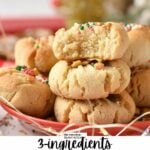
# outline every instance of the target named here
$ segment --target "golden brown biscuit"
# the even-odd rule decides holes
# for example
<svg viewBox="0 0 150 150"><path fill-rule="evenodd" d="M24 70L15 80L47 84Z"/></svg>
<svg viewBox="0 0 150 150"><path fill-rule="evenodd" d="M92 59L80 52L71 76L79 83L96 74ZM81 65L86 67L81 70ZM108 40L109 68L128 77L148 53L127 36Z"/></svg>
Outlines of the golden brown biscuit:
<svg viewBox="0 0 150 150"><path fill-rule="evenodd" d="M129 46L125 53L123 57L123 59L130 67L145 66L150 66L150 26L147 26L135 24L130 24L125 28L128 30L129 42Z"/></svg>
<svg viewBox="0 0 150 150"><path fill-rule="evenodd" d="M150 113L150 107L148 108L142 107L144 108L136 107L136 112L134 118L136 118L144 114L145 113ZM145 116L141 117L139 121L150 121L150 114L146 114L148 115L143 115Z"/></svg>
<svg viewBox="0 0 150 150"><path fill-rule="evenodd" d="M91 99L104 98L111 94L117 93L117 94L121 92L127 87L130 80L130 70L128 66L123 61L119 60L108 62L103 63L99 60L91 59L93 60L79 61L75 61L71 63L70 63L66 61L60 61L53 66L50 72L49 77L49 82L51 90L57 95L60 96L67 98L74 99L82 99L80 100Z"/></svg>
<svg viewBox="0 0 150 150"><path fill-rule="evenodd" d="M39 71L44 73L49 71L50 69L56 62L57 61L53 54L52 49L53 36L48 36L50 37L43 37L36 40L35 39L30 37L28 38L24 38L20 40L16 43L15 50L15 57L16 65L22 65L26 66L30 68L32 68L36 67Z"/></svg>
<svg viewBox="0 0 150 150"><path fill-rule="evenodd" d="M130 94L133 98L137 106L142 107L150 107L150 69L148 68L135 68L132 70L132 74L130 83L128 88L127 89Z"/></svg>
<svg viewBox="0 0 150 150"><path fill-rule="evenodd" d="M104 23L94 22L88 22L90 23L83 24L79 24L75 23L70 29L66 30L63 28L57 31L54 38L53 47L53 52L57 59L72 60L92 58L97 58L105 60L112 60L117 59L122 57L124 53L128 46L128 38L127 33L124 28L122 24L118 23L108 22Z"/></svg>
<svg viewBox="0 0 150 150"><path fill-rule="evenodd" d="M31 69L23 68L22 67L23 71L19 71L14 68L1 68L0 71L0 96L4 97L6 99L13 105L22 112L29 115L42 118L47 117L52 111L53 110L54 96L51 92L49 86L45 83L43 83L47 80L45 80L40 76L35 76L34 72ZM20 70L21 70L20 66L16 68Z"/></svg>
<svg viewBox="0 0 150 150"><path fill-rule="evenodd" d="M104 124L113 123L128 123L133 118L135 111L135 105L133 100L129 94L125 91L120 94L116 95L111 95L107 98L103 99L99 99L94 101L89 101L87 100L83 101L79 101L70 99L66 99L61 97L57 97L54 106L54 110L56 119L60 122L71 123L75 123L79 124L84 123Z"/></svg>

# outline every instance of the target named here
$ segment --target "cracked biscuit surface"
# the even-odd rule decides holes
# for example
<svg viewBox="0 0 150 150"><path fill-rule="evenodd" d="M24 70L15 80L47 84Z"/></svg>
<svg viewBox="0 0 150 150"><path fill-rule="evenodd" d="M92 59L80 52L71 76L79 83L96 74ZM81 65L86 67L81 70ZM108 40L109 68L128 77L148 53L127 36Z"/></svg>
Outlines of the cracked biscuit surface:
<svg viewBox="0 0 150 150"><path fill-rule="evenodd" d="M30 68L32 68L36 67L40 72L44 73L49 72L49 71L54 64L55 64L57 60L53 54L52 47L53 40L53 36L48 36L50 37L42 37L38 39L35 39L31 37L21 39L16 43L15 50L15 61L16 65L22 65L26 66Z"/></svg>
<svg viewBox="0 0 150 150"><path fill-rule="evenodd" d="M144 66L149 66L150 68L150 26L141 25L135 24L129 24L126 29L127 29L129 38L129 46L126 51L122 59L131 67Z"/></svg>
<svg viewBox="0 0 150 150"><path fill-rule="evenodd" d="M46 117L51 113L53 109L54 99L55 98L53 94L52 94L48 85L40 81L35 79L35 77L21 72L16 70L15 68L1 68L0 71L0 96L4 97L6 99L14 106L19 110L24 113L29 115L42 118Z"/></svg>
<svg viewBox="0 0 150 150"><path fill-rule="evenodd" d="M132 71L131 80L129 85L127 89L130 94L133 98L135 102L138 107L150 107L150 69L148 68L134 68Z"/></svg>
<svg viewBox="0 0 150 150"><path fill-rule="evenodd" d="M124 90L121 94L115 95L111 95L108 97L104 99L98 99L94 101L87 100L83 101L79 101L70 99L66 99L61 97L57 97L54 106L54 110L56 118L59 122L71 123L75 123L79 124L83 123L98 124L119 123L128 123L133 118L135 111L135 105L133 100L129 94L125 91Z"/></svg>
<svg viewBox="0 0 150 150"><path fill-rule="evenodd" d="M104 23L96 22L88 22L90 23L80 24L75 23L70 29L66 30L63 28L57 31L54 38L53 47L53 51L56 58L60 60L60 59L67 60L72 60L92 58L97 58L105 60L112 60L117 59L122 57L124 53L128 46L128 36L122 24L118 23L108 22Z"/></svg>
<svg viewBox="0 0 150 150"><path fill-rule="evenodd" d="M60 61L55 64L52 68L49 75L49 84L52 91L54 93L59 96L72 99L82 99L80 100L91 99L104 98L111 94L117 93L117 94L121 92L127 87L130 80L130 70L128 66L123 61L119 60L109 62L105 62L103 63L99 60L93 59L91 60L79 61L75 61L71 63L70 63L66 61Z"/></svg>

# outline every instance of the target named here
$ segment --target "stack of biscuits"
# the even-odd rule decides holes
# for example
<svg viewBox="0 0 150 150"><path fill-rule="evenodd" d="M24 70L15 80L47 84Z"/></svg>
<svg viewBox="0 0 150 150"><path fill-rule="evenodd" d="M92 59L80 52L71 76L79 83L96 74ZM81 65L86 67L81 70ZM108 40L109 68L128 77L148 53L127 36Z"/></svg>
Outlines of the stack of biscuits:
<svg viewBox="0 0 150 150"><path fill-rule="evenodd" d="M58 30L55 35L52 49L55 56L59 61L53 66L50 72L49 77L49 82L50 88L53 93L57 95L54 106L54 111L56 119L60 122L71 123L78 123L76 124L85 123L95 124L118 123L125 123L129 122L133 118L135 111L135 105L133 100L129 94L125 91L130 81L130 69L127 64L123 61L121 59L129 45L129 41L127 33L123 25L122 24L109 22L105 23L99 23L92 22L84 24L75 24L71 28L67 30L63 29Z"/></svg>
<svg viewBox="0 0 150 150"><path fill-rule="evenodd" d="M71 28L66 30L62 28L57 31L54 36L44 37L37 39L30 37L21 39L16 43L15 50L15 60L17 67L0 69L0 95L9 101L13 105L22 112L35 117L45 118L54 114L58 122L73 123L107 124L110 123L126 123L132 120L136 110L136 115L140 115L142 113L150 110L150 27L148 26L133 24L129 24L125 27L123 24L110 22L103 23L95 22L90 22L83 24L75 24Z"/></svg>
<svg viewBox="0 0 150 150"><path fill-rule="evenodd" d="M129 42L129 46L125 53L123 57L123 60L128 64L131 69L131 80L127 90L131 95L133 98L136 104L137 108L137 115L141 115L140 114L150 110L150 26L148 26L137 24L129 24L126 26L127 32L128 30Z"/></svg>

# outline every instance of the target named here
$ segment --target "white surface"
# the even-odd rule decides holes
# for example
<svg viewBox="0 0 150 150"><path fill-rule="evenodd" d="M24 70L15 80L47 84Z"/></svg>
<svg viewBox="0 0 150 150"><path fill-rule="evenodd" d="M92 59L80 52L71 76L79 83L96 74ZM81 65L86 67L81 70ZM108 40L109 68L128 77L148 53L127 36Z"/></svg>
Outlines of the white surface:
<svg viewBox="0 0 150 150"><path fill-rule="evenodd" d="M55 11L54 10L50 5L50 0L0 0L0 17L4 18L5 17L9 17L7 16L11 17L22 16L22 17L27 16L51 16L56 15Z"/></svg>
<svg viewBox="0 0 150 150"><path fill-rule="evenodd" d="M19 121L14 117L13 117L10 115L0 106L0 137L1 135L10 136L17 136L15 135L20 136L28 135L32 136L31 135L33 136L36 135L40 135L42 134L35 131L35 130L23 127Z"/></svg>
<svg viewBox="0 0 150 150"><path fill-rule="evenodd" d="M116 137L110 136L103 138L98 136L92 137L84 137L83 144L81 144L81 138L77 136L74 137L70 136L72 138L67 139L67 137L59 136L52 137L46 136L42 137L36 136L38 137L23 137L17 136L15 137L0 137L0 145L1 149L8 150L54 150L62 149L65 150L67 149L68 150L69 148L74 150L85 149L87 150L86 146L90 145L91 147L92 148L88 147L88 150L100 149L100 150L104 149L105 150L149 150L150 148L150 138L146 136L144 137L136 136L138 137L133 136L129 137L128 136L126 137L120 136L122 137ZM93 145L96 145L95 149L94 147L93 149ZM93 144L94 142L99 143L97 144ZM73 146L78 148L72 148ZM56 140L57 142L57 143L55 142ZM108 143L111 143L109 144L108 146ZM112 145L110 146L109 146L110 144ZM98 147L99 144L99 149ZM57 149L56 147L57 145Z"/></svg>

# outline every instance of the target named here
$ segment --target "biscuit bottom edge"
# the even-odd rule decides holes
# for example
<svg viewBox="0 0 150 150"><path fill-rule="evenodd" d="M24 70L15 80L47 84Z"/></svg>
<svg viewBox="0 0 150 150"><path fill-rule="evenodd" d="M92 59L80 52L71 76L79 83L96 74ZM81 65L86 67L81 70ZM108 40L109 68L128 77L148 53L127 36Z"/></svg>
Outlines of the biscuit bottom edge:
<svg viewBox="0 0 150 150"><path fill-rule="evenodd" d="M135 104L133 100L129 94L125 91L124 91L120 94L114 95L110 95L110 96L104 99L98 99L94 101L86 100L88 101L79 101L71 99L66 99L58 96L55 101L54 108L54 110L55 116L58 122L72 123L81 124L87 123L92 124L101 124L120 123L128 123L133 117L135 113Z"/></svg>

